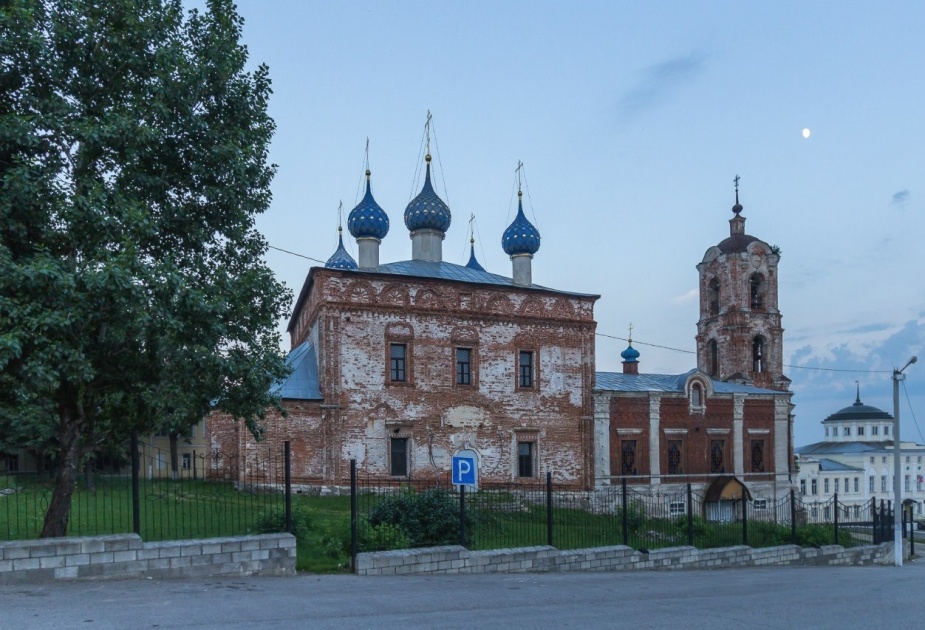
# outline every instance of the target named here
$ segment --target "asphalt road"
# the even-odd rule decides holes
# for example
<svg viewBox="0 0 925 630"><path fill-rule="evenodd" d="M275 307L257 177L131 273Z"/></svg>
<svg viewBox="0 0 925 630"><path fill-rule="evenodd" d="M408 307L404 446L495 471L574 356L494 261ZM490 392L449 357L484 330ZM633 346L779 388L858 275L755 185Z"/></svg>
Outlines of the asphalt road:
<svg viewBox="0 0 925 630"><path fill-rule="evenodd" d="M301 576L294 578L250 578L73 582L7 587L0 591L0 628L22 630L37 628L123 629L340 628L635 628L786 629L861 628L865 630L925 627L925 560L902 567L785 567L622 573L469 575L412 577Z"/></svg>

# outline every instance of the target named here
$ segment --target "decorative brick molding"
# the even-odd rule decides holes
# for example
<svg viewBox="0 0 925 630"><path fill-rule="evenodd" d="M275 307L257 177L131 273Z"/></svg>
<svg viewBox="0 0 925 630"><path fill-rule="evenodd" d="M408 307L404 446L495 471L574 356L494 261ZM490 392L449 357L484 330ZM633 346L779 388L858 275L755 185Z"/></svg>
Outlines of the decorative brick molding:
<svg viewBox="0 0 925 630"><path fill-rule="evenodd" d="M755 549L747 546L740 546L702 550L686 546L651 550L647 553L624 546L603 547L574 550L559 550L553 547L543 546L485 551L470 551L460 546L445 546L420 549L357 554L356 573L362 575L378 575L474 573L601 571L624 571L654 569L681 569L735 567L767 565L854 565L891 564L893 560L893 543L884 543L879 545L847 548L835 544L816 548L804 548L794 545Z"/></svg>
<svg viewBox="0 0 925 630"><path fill-rule="evenodd" d="M0 585L18 583L82 578L201 577L224 575L295 575L296 539L290 534L276 534L179 541L143 542L135 533L105 536L0 542Z"/></svg>

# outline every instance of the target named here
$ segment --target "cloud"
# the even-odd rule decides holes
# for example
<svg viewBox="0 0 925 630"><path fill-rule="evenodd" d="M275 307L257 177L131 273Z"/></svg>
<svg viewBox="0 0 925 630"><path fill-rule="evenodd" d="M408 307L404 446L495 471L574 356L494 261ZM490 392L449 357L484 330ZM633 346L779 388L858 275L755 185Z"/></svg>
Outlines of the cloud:
<svg viewBox="0 0 925 630"><path fill-rule="evenodd" d="M890 329L894 327L892 324L884 323L877 323L875 324L869 324L857 326L856 327L839 331L840 334L858 334L874 332L879 332Z"/></svg>
<svg viewBox="0 0 925 630"><path fill-rule="evenodd" d="M668 98L683 84L690 81L702 72L705 66L704 57L699 53L695 52L688 55L677 57L649 67L644 70L636 86L625 93L620 100L621 110L628 115L634 115L651 108Z"/></svg>
<svg viewBox="0 0 925 630"><path fill-rule="evenodd" d="M681 295L675 297L670 300L674 303L681 304L691 302L699 297L699 292L697 288L695 288Z"/></svg>
<svg viewBox="0 0 925 630"><path fill-rule="evenodd" d="M904 189L893 194L891 204L900 206L904 207L908 201L910 197L910 193L908 189Z"/></svg>

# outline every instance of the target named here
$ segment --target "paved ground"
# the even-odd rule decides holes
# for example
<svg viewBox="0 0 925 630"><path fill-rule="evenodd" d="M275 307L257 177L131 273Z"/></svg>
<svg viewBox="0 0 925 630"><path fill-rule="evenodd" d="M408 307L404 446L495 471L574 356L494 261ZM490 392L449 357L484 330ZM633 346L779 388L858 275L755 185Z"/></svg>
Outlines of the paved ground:
<svg viewBox="0 0 925 630"><path fill-rule="evenodd" d="M489 626L508 628L636 628L782 629L925 628L925 560L902 567L782 567L664 572L564 574L475 575L412 577L301 576L296 578L249 578L163 581L155 580L78 582L4 588L0 593L0 628L22 630L37 628L125 629L338 628L477 628Z"/></svg>

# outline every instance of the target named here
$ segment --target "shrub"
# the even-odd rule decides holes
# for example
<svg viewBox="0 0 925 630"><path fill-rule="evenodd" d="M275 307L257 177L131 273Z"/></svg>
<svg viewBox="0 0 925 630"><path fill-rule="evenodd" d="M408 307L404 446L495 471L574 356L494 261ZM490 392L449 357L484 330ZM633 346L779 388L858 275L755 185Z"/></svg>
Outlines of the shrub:
<svg viewBox="0 0 925 630"><path fill-rule="evenodd" d="M380 528L384 525L398 527L406 538L409 547L430 546L459 543L459 507L456 499L444 490L432 489L421 492L406 491L396 495L385 497L372 508L368 516L368 523L373 529ZM467 531L472 531L472 518L467 514ZM389 537L394 536L394 532L383 530L380 536Z"/></svg>
<svg viewBox="0 0 925 630"><path fill-rule="evenodd" d="M256 533L277 533L285 531L285 507L273 507L261 512L253 526ZM299 540L306 540L312 528L312 519L310 511L304 507L294 505L291 512L292 526L292 533Z"/></svg>
<svg viewBox="0 0 925 630"><path fill-rule="evenodd" d="M380 551L410 548L409 541L403 530L399 526L383 523L376 526L371 525L367 520L359 519L357 523L358 545L358 551ZM323 555L333 558L349 557L351 553L351 529L349 516L326 523L319 534L317 542Z"/></svg>

